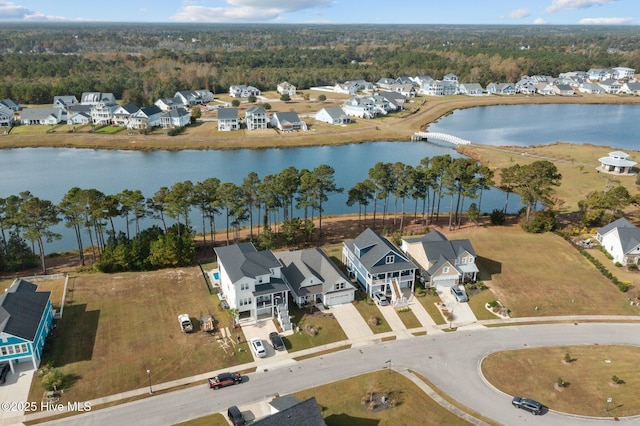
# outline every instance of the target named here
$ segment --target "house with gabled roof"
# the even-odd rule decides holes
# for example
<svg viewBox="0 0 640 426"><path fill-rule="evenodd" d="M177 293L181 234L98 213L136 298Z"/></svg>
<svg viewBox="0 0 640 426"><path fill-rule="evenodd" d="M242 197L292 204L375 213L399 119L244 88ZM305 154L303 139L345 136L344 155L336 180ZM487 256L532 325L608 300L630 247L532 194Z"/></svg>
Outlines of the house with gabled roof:
<svg viewBox="0 0 640 426"><path fill-rule="evenodd" d="M296 95L296 86L286 81L282 82L277 85L277 92L281 95L288 95L291 97Z"/></svg>
<svg viewBox="0 0 640 426"><path fill-rule="evenodd" d="M171 98L170 96L166 98L161 98L155 101L154 104L159 107L163 111L168 111L174 109L181 108L185 108L189 104L185 104L182 99L175 97Z"/></svg>
<svg viewBox="0 0 640 426"><path fill-rule="evenodd" d="M597 230L596 235L596 239L601 245L613 258L613 263L619 263L624 266L629 265L640 265L640 229L623 217Z"/></svg>
<svg viewBox="0 0 640 426"><path fill-rule="evenodd" d="M478 83L459 83L458 90L459 94L472 96L483 95L484 91L483 87Z"/></svg>
<svg viewBox="0 0 640 426"><path fill-rule="evenodd" d="M417 93L417 92L413 84L392 84L389 89L390 91L399 93L406 97L415 97Z"/></svg>
<svg viewBox="0 0 640 426"><path fill-rule="evenodd" d="M403 110L405 105L407 101L407 97L401 93L397 92L378 92L377 96L387 101L389 105L388 110Z"/></svg>
<svg viewBox="0 0 640 426"><path fill-rule="evenodd" d="M350 303L354 300L355 288L350 281L320 248L309 248L309 249L275 252L273 253L282 265L282 275L290 290L293 300L299 307L309 303L320 303L327 307L346 303Z"/></svg>
<svg viewBox="0 0 640 426"><path fill-rule="evenodd" d="M342 125L351 123L351 119L348 114L346 114L342 108L338 107L326 107L318 111L315 115L315 119L329 124Z"/></svg>
<svg viewBox="0 0 640 426"><path fill-rule="evenodd" d="M354 278L370 297L375 292L380 291L390 296L394 304L403 298L401 291L406 288L414 292L414 280L417 267L405 254L388 240L368 227L356 239L343 242L342 257L342 262L346 266L349 276Z"/></svg>
<svg viewBox="0 0 640 426"><path fill-rule="evenodd" d="M627 67L616 67L612 68L612 78L621 80L624 79L631 79L633 78L635 73L635 69Z"/></svg>
<svg viewBox="0 0 640 426"><path fill-rule="evenodd" d="M112 121L114 126L127 127L132 114L136 113L140 108L136 105L132 103L127 103L129 104L118 106L113 112L113 116Z"/></svg>
<svg viewBox="0 0 640 426"><path fill-rule="evenodd" d="M284 132L300 131L300 130L304 131L308 130L306 123L300 119L299 115L295 112L277 112L270 115L270 124L272 128L276 128Z"/></svg>
<svg viewBox="0 0 640 426"><path fill-rule="evenodd" d="M251 424L257 426L326 426L320 406L315 397L310 397L302 402L292 395L285 395L287 396L278 397L269 403L271 414L265 417L254 420Z"/></svg>
<svg viewBox="0 0 640 426"><path fill-rule="evenodd" d="M622 86L619 92L620 93L625 94L636 95L636 96L640 95L640 82L627 82L622 85Z"/></svg>
<svg viewBox="0 0 640 426"><path fill-rule="evenodd" d="M191 106L199 104L203 102L202 96L197 91L191 90L184 90L175 92L174 98L178 99L184 106Z"/></svg>
<svg viewBox="0 0 640 426"><path fill-rule="evenodd" d="M336 83L336 84L333 89L335 93L352 95L356 95L360 88L357 84L353 83Z"/></svg>
<svg viewBox="0 0 640 426"><path fill-rule="evenodd" d="M245 114L245 123L248 130L267 129L267 114L265 109L261 106L253 106L246 109Z"/></svg>
<svg viewBox="0 0 640 426"><path fill-rule="evenodd" d="M576 95L574 90L570 85L566 84L558 84L556 80L556 84L553 85L553 88L557 95L564 96L572 96Z"/></svg>
<svg viewBox="0 0 640 426"><path fill-rule="evenodd" d="M22 110L21 121L23 125L55 125L61 123L62 119L62 108L26 108Z"/></svg>
<svg viewBox="0 0 640 426"><path fill-rule="evenodd" d="M607 79L603 81L602 81L598 84L604 89L605 93L610 94L616 94L621 90L622 86L622 84L618 81L614 79Z"/></svg>
<svg viewBox="0 0 640 426"><path fill-rule="evenodd" d="M352 97L343 104L342 107L343 111L348 115L353 117L364 118L370 119L371 118L375 118L377 116L378 112L373 102L370 98L362 97Z"/></svg>
<svg viewBox="0 0 640 426"><path fill-rule="evenodd" d="M239 130L240 126L238 112L238 108L232 107L228 108L218 108L218 131L226 131Z"/></svg>
<svg viewBox="0 0 640 426"><path fill-rule="evenodd" d="M182 127L186 126L191 123L191 112L184 108L177 108L169 111L163 112L160 118L160 123L161 127L166 128L171 128Z"/></svg>
<svg viewBox="0 0 640 426"><path fill-rule="evenodd" d="M601 94L605 93L605 89L598 84L596 83L581 83L578 88L578 91L582 93L595 94Z"/></svg>
<svg viewBox="0 0 640 426"><path fill-rule="evenodd" d="M512 95L516 93L514 86L510 83L489 83L487 86L487 93L493 94L506 95Z"/></svg>
<svg viewBox="0 0 640 426"><path fill-rule="evenodd" d="M13 127L15 119L14 118L14 111L1 105L0 106L0 127Z"/></svg>
<svg viewBox="0 0 640 426"><path fill-rule="evenodd" d="M556 91L554 88L554 86L546 82L540 82L535 84L536 89L536 93L537 93L544 96L549 96L556 95Z"/></svg>
<svg viewBox="0 0 640 426"><path fill-rule="evenodd" d="M118 105L105 103L98 103L100 104L93 105L91 109L91 113L92 123L98 125L109 125L113 123L114 112L118 109Z"/></svg>
<svg viewBox="0 0 640 426"><path fill-rule="evenodd" d="M229 95L236 98L247 98L251 96L256 96L256 97L260 96L260 90L252 86L242 85L231 85L229 89Z"/></svg>
<svg viewBox="0 0 640 426"><path fill-rule="evenodd" d="M65 110L79 103L75 95L66 95L64 96L54 96L53 101L53 107L56 107L65 109Z"/></svg>
<svg viewBox="0 0 640 426"><path fill-rule="evenodd" d="M8 362L12 372L15 373L14 364L20 361L31 361L34 369L37 369L40 362L45 341L52 327L53 311L50 299L51 292L45 291L37 291L37 285L21 279L16 279L0 296L0 362Z"/></svg>
<svg viewBox="0 0 640 426"><path fill-rule="evenodd" d="M270 250L258 251L252 243L241 243L232 245L214 248L218 261L218 270L220 283L221 295L230 308L238 310L239 319L256 321L262 317L277 318L284 331L292 328L288 310L288 300L289 288L282 277L282 264Z"/></svg>
<svg viewBox="0 0 640 426"><path fill-rule="evenodd" d="M77 112L70 112L67 120L67 124L74 125L86 125L92 122L90 113L83 111L79 111Z"/></svg>
<svg viewBox="0 0 640 426"><path fill-rule="evenodd" d="M469 239L449 240L440 232L433 230L424 236L416 238L408 238L402 239L401 248L420 268L421 277L425 283L431 286L445 286L449 287L469 281L475 281L479 271L475 262L477 256Z"/></svg>
<svg viewBox="0 0 640 426"><path fill-rule="evenodd" d="M391 86L397 83L395 79L386 77L383 77L376 82L376 86L383 89L390 90Z"/></svg>
<svg viewBox="0 0 640 426"><path fill-rule="evenodd" d="M130 115L129 124L128 122L127 128L132 129L149 129L155 127L160 126L161 122L160 120L163 112L157 105L153 105L151 106L143 107L134 113Z"/></svg>
<svg viewBox="0 0 640 426"><path fill-rule="evenodd" d="M4 98L6 99L0 100L0 106L3 106L15 112L19 111L21 107L20 106L19 102L13 100L8 98Z"/></svg>
<svg viewBox="0 0 640 426"><path fill-rule="evenodd" d="M84 105L96 105L101 104L112 105L116 104L116 100L113 93L91 92L85 92L81 94L81 99L80 103Z"/></svg>

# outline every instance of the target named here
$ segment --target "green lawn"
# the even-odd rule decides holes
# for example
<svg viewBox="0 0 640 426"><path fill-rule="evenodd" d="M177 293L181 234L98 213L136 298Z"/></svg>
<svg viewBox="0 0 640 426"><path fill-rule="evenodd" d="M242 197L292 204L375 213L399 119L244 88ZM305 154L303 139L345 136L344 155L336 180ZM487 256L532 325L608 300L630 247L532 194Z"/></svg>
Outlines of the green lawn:
<svg viewBox="0 0 640 426"><path fill-rule="evenodd" d="M438 309L435 304L440 302L440 298L436 295L432 295L428 291L427 294L421 297L416 298L423 306L427 312L431 317L437 325L442 325L446 324L446 322L440 313Z"/></svg>
<svg viewBox="0 0 640 426"><path fill-rule="evenodd" d="M224 415L218 413L198 418L176 424L173 426L228 426L229 424Z"/></svg>
<svg viewBox="0 0 640 426"><path fill-rule="evenodd" d="M409 309L410 310L401 310L396 312L400 318L407 329L418 328L422 326L422 325L413 312Z"/></svg>
<svg viewBox="0 0 640 426"><path fill-rule="evenodd" d="M315 307L312 314L310 308L299 308L292 302L289 306L290 316L297 329L292 335L286 337L291 346L288 350L292 352L298 351L339 341L346 340L347 338L338 321L334 318L332 314L327 314Z"/></svg>
<svg viewBox="0 0 640 426"><path fill-rule="evenodd" d="M373 333L383 333L391 331L391 328L379 310L376 304L367 296L365 292L360 289L356 293L355 298L356 302L354 305L369 326ZM377 323L373 325L372 317L377 319Z"/></svg>

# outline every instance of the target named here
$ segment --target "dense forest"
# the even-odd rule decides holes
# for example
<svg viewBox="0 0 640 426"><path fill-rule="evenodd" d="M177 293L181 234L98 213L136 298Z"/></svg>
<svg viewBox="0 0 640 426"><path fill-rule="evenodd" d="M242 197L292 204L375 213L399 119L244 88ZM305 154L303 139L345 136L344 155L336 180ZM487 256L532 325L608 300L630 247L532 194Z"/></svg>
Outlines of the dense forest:
<svg viewBox="0 0 640 426"><path fill-rule="evenodd" d="M178 90L207 88L217 93L226 93L231 84L250 84L264 91L274 90L279 82L286 80L303 90L316 85L330 85L352 79L363 79L374 82L383 77L429 75L437 79L453 71L464 82L516 82L521 76L535 74L556 75L561 72L604 67L623 66L640 69L640 31L634 26L454 26L428 25L231 25L209 24L5 24L0 30L0 99L9 98L28 104L48 104L57 95L79 95L86 91L113 92L116 98L142 105L150 104L158 98L172 96Z"/></svg>

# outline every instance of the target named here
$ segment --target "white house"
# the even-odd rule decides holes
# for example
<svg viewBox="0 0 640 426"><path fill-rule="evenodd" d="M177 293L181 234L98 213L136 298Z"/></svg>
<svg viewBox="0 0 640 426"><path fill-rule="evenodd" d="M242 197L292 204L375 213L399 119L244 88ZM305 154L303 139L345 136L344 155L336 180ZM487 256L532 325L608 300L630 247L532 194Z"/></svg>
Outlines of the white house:
<svg viewBox="0 0 640 426"><path fill-rule="evenodd" d="M277 85L277 92L281 95L288 95L292 97L297 94L296 93L296 86L295 86L290 83L286 81L282 82Z"/></svg>
<svg viewBox="0 0 640 426"><path fill-rule="evenodd" d="M355 288L350 281L319 247L300 250L277 252L273 253L282 265L282 275L290 290L295 303L299 306L309 303L318 302L328 307L346 303L350 303L354 300Z"/></svg>
<svg viewBox="0 0 640 426"><path fill-rule="evenodd" d="M191 123L191 112L184 108L178 108L162 113L160 120L160 125L164 128L169 128L182 127L186 126Z"/></svg>
<svg viewBox="0 0 640 426"><path fill-rule="evenodd" d="M635 73L635 69L626 67L615 67L612 69L613 73L612 77L615 79L629 79L633 78Z"/></svg>
<svg viewBox="0 0 640 426"><path fill-rule="evenodd" d="M154 104L159 107L163 111L167 111L178 108L186 108L189 104L184 102L181 98L174 97L172 98L161 98L157 100Z"/></svg>
<svg viewBox="0 0 640 426"><path fill-rule="evenodd" d="M602 246L613 258L613 262L622 264L624 266L632 264L636 265L640 264L640 228L638 228L625 218L621 218L597 230L596 239Z"/></svg>
<svg viewBox="0 0 640 426"><path fill-rule="evenodd" d="M92 106L91 113L92 123L98 125L108 125L112 124L113 120L114 113L118 108L118 106L114 104L99 103Z"/></svg>
<svg viewBox="0 0 640 426"><path fill-rule="evenodd" d="M83 105L96 105L101 104L114 105L116 102L115 96L111 93L91 92L85 92L81 94L81 99L80 103Z"/></svg>
<svg viewBox="0 0 640 426"><path fill-rule="evenodd" d="M600 165L597 170L610 174L625 175L629 175L634 174L634 168L638 163L629 159L629 154L619 151L609 152L608 157L602 157L599 159Z"/></svg>
<svg viewBox="0 0 640 426"><path fill-rule="evenodd" d="M5 106L0 106L0 127L13 127L14 123L14 112L8 108L4 107Z"/></svg>
<svg viewBox="0 0 640 426"><path fill-rule="evenodd" d="M238 108L230 107L232 108L218 108L218 131L228 131L239 130L240 126L238 112Z"/></svg>
<svg viewBox="0 0 640 426"><path fill-rule="evenodd" d="M487 86L487 93L493 94L508 95L512 95L516 93L516 91L513 84L507 83L489 83Z"/></svg>
<svg viewBox="0 0 640 426"><path fill-rule="evenodd" d="M351 123L351 118L344 112L342 108L338 107L325 107L316 113L315 119L329 124L342 125Z"/></svg>
<svg viewBox="0 0 640 426"><path fill-rule="evenodd" d="M26 108L22 110L21 121L23 125L54 125L59 124L62 120L62 108Z"/></svg>
<svg viewBox="0 0 640 426"><path fill-rule="evenodd" d="M640 95L640 82L627 82L622 85L622 86L619 92L625 94L636 95L636 96Z"/></svg>
<svg viewBox="0 0 640 426"><path fill-rule="evenodd" d="M148 129L160 126L161 122L160 120L163 112L160 108L155 105L150 106L141 108L130 116L129 123L127 126L130 129Z"/></svg>
<svg viewBox="0 0 640 426"><path fill-rule="evenodd" d="M570 85L566 84L556 84L552 86L557 95L564 96L571 96L575 95L575 91L574 90Z"/></svg>
<svg viewBox="0 0 640 426"><path fill-rule="evenodd" d="M484 90L480 84L478 83L460 83L458 87L458 90L459 94L474 96L481 95L483 94Z"/></svg>
<svg viewBox="0 0 640 426"><path fill-rule="evenodd" d="M201 95L198 91L190 90L185 90L181 91L177 91L174 96L174 98L179 99L182 104L186 106L193 106L204 102Z"/></svg>
<svg viewBox="0 0 640 426"><path fill-rule="evenodd" d="M267 114L265 109L261 106L254 106L249 108L245 112L245 122L248 130L267 129Z"/></svg>
<svg viewBox="0 0 640 426"><path fill-rule="evenodd" d="M554 86L546 82L540 82L535 85L536 89L536 93L541 94L539 95L549 96L556 95L556 91L554 88Z"/></svg>
<svg viewBox="0 0 640 426"><path fill-rule="evenodd" d="M469 239L457 240L450 240L438 231L432 230L423 237L402 239L401 248L421 269L421 276L424 281L431 286L443 286L448 287L469 281L475 281L479 271L475 263L476 255Z"/></svg>
<svg viewBox="0 0 640 426"><path fill-rule="evenodd" d="M581 83L578 88L578 91L582 93L595 94L601 94L605 93L605 89L596 83Z"/></svg>
<svg viewBox="0 0 640 426"><path fill-rule="evenodd" d="M112 121L114 126L126 127L128 126L131 115L137 112L140 108L132 103L130 103L125 105L119 106L113 111L113 116Z"/></svg>
<svg viewBox="0 0 640 426"><path fill-rule="evenodd" d="M91 123L92 122L91 118L91 114L84 111L77 111L79 112L74 112L70 113L71 115L69 116L67 120L67 124L76 125L86 125Z"/></svg>
<svg viewBox="0 0 640 426"><path fill-rule="evenodd" d="M282 265L270 250L258 251L250 242L213 248L217 256L221 293L221 297L226 301L230 308L237 309L239 319L256 321L262 316L277 318L284 331L292 328L288 310L288 300L289 288L282 277Z"/></svg>
<svg viewBox="0 0 640 426"><path fill-rule="evenodd" d="M368 119L377 117L377 112L374 104L371 99L362 97L352 97L342 105L342 108L345 113L350 116L360 118L366 118Z"/></svg>
<svg viewBox="0 0 640 426"><path fill-rule="evenodd" d="M236 98L247 98L251 96L260 96L260 90L252 86L242 85L231 85L229 89L229 95Z"/></svg>
<svg viewBox="0 0 640 426"><path fill-rule="evenodd" d="M306 123L300 119L297 113L293 112L277 112L270 115L270 124L272 128L276 128L283 132L300 131L298 130L306 131L307 127Z"/></svg>
<svg viewBox="0 0 640 426"><path fill-rule="evenodd" d="M616 94L621 90L622 86L622 85L619 81L612 79L608 79L598 83L604 90L606 94Z"/></svg>

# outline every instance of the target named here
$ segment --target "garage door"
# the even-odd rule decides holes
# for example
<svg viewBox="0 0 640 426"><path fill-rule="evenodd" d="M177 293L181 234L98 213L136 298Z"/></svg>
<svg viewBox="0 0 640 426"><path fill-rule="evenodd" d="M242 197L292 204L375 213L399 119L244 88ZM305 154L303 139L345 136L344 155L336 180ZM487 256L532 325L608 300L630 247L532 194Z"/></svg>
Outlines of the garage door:
<svg viewBox="0 0 640 426"><path fill-rule="evenodd" d="M325 297L325 303L327 306L340 305L338 304L351 303L353 300L353 292L348 292L346 293L342 293L333 295L329 295Z"/></svg>
<svg viewBox="0 0 640 426"><path fill-rule="evenodd" d="M441 278L439 279L434 279L433 282L436 287L451 287L455 285L456 283L456 279L454 278Z"/></svg>

